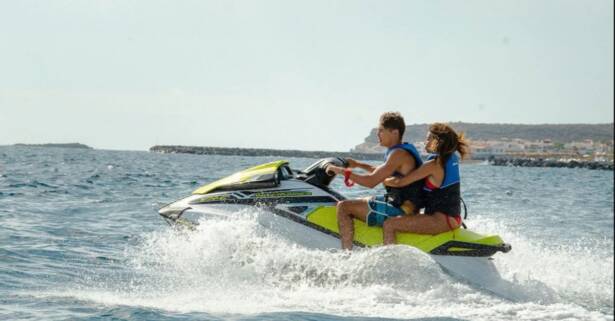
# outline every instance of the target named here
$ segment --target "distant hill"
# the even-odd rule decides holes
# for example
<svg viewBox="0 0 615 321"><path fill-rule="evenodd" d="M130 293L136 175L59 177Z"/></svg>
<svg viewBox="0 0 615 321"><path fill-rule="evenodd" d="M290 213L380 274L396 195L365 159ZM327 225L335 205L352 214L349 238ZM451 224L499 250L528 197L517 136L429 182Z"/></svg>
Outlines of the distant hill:
<svg viewBox="0 0 615 321"><path fill-rule="evenodd" d="M498 140L503 138L531 140L532 141L549 139L555 142L564 143L589 139L602 142L612 141L614 127L613 123L605 124L541 124L537 125L515 124L492 124L476 123L450 122L449 124L459 132L464 132L467 138L474 140ZM415 124L406 127L406 131L404 135L404 141L414 142L419 141L423 141L427 132L429 124ZM365 139L365 143L378 143L376 129L372 129L370 135Z"/></svg>

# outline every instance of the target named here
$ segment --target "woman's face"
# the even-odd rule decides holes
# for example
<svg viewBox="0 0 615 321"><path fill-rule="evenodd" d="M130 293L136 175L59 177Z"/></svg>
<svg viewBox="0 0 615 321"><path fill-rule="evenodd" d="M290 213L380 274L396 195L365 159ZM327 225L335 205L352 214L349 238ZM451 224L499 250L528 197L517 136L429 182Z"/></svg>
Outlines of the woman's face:
<svg viewBox="0 0 615 321"><path fill-rule="evenodd" d="M437 136L434 135L430 132L428 132L426 137L425 144L425 149L428 153L432 153L436 151L437 149Z"/></svg>

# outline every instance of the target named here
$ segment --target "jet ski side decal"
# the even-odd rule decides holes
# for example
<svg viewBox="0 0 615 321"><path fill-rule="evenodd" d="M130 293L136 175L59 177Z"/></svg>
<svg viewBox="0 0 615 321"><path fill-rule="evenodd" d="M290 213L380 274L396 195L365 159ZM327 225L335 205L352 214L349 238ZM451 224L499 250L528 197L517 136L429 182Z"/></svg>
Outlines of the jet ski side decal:
<svg viewBox="0 0 615 321"><path fill-rule="evenodd" d="M190 205L203 204L228 204L251 205L283 204L292 203L335 203L336 200L328 196L317 196L295 197L273 197L251 198L237 198L231 195L227 196L219 196L208 198L201 198L193 200L189 203Z"/></svg>
<svg viewBox="0 0 615 321"><path fill-rule="evenodd" d="M282 197L294 197L307 196L311 196L312 194L311 192L307 191L275 191L271 192L258 192L251 196L254 198L263 198Z"/></svg>

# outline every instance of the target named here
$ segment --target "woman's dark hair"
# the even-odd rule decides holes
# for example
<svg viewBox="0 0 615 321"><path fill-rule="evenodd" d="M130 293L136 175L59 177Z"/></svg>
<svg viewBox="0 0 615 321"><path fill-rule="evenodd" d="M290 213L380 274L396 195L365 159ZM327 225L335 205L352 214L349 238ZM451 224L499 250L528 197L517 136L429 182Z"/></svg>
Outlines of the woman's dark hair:
<svg viewBox="0 0 615 321"><path fill-rule="evenodd" d="M447 124L441 123L433 123L429 128L429 132L435 139L435 150L440 161L441 166L444 167L449 158L453 153L458 152L463 160L469 153L469 145L464 136L464 133L457 134L455 130Z"/></svg>
<svg viewBox="0 0 615 321"><path fill-rule="evenodd" d="M399 112L386 112L381 115L380 120L380 125L387 129L394 130L398 130L399 134L399 139L403 141L403 136L406 128L405 124L404 119Z"/></svg>

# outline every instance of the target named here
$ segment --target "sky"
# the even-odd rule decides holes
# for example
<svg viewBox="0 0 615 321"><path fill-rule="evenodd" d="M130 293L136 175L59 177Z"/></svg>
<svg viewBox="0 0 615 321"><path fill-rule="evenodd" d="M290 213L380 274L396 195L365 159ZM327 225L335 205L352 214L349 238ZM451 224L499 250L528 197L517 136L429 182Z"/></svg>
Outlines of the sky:
<svg viewBox="0 0 615 321"><path fill-rule="evenodd" d="M407 124L452 121L491 123L613 123L613 0L492 0L442 1L436 0L258 1L56 0L52 1L0 0L0 145L19 143L78 142L102 149L145 150L156 144L345 151L362 142L376 125L381 112L401 111Z"/></svg>

